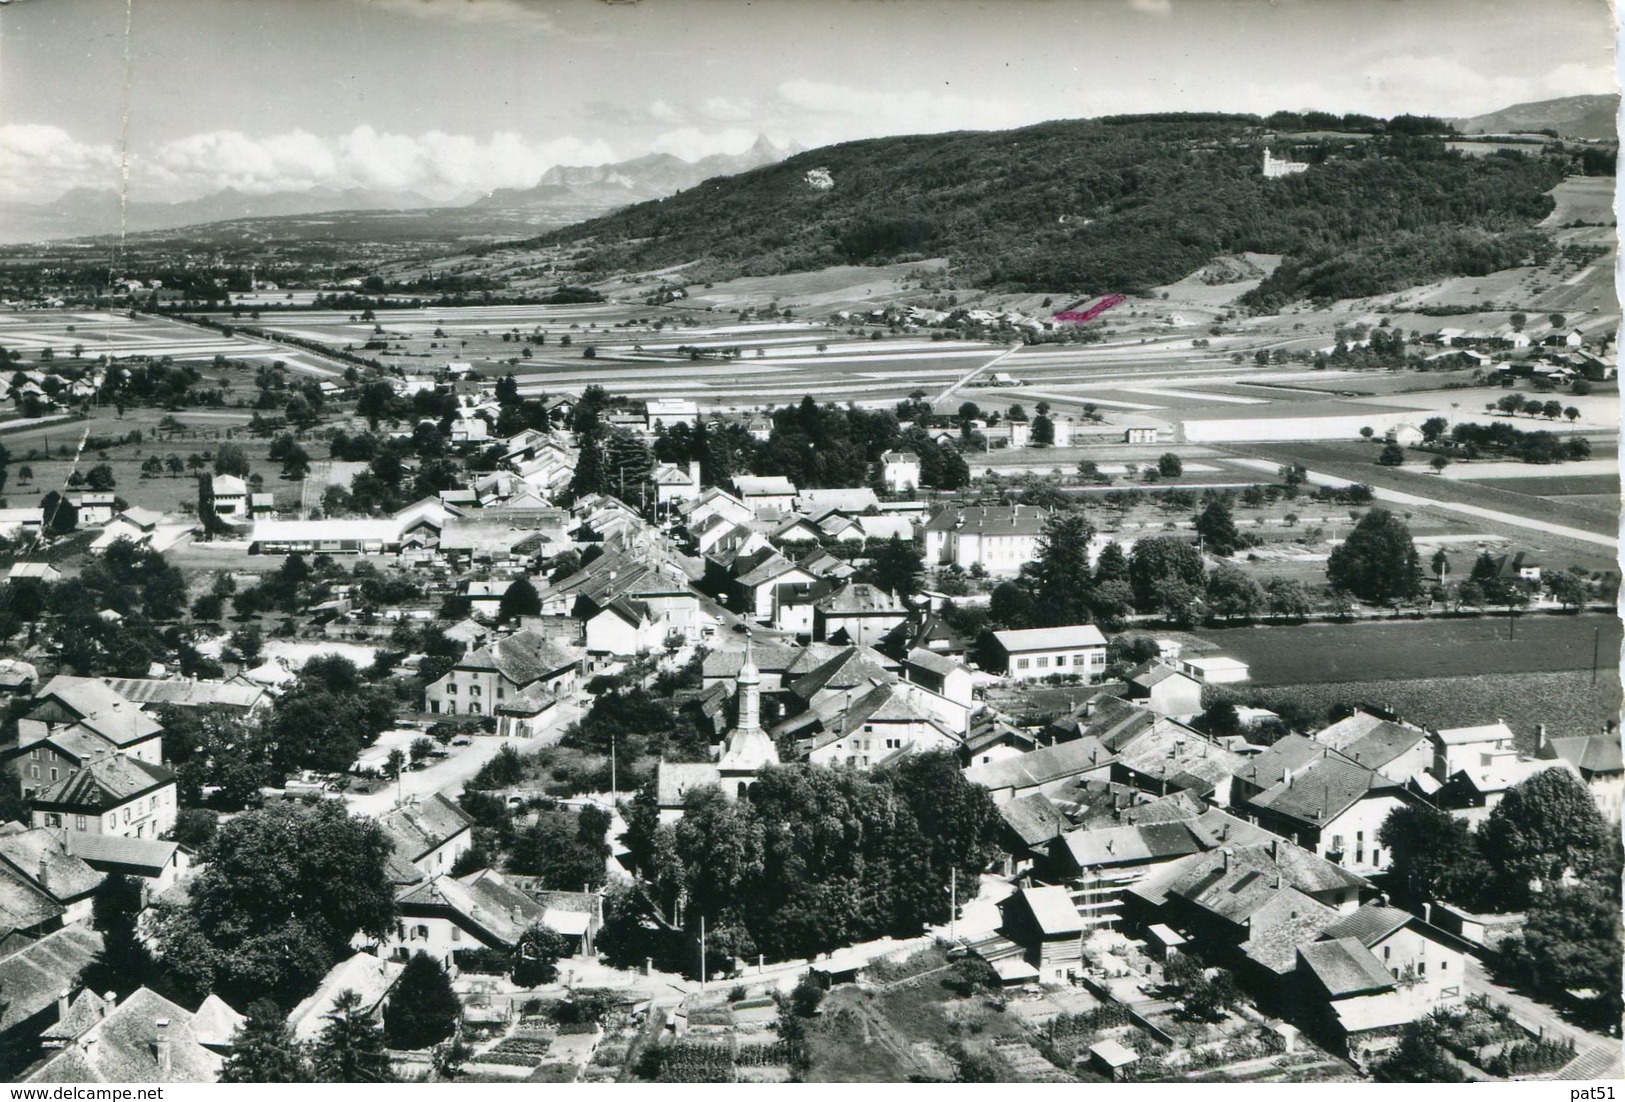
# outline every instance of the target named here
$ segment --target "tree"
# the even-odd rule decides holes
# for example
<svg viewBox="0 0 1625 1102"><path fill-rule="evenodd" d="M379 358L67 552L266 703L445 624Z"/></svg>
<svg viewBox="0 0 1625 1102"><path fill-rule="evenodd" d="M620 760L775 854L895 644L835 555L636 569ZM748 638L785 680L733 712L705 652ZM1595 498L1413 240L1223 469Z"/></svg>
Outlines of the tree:
<svg viewBox="0 0 1625 1102"><path fill-rule="evenodd" d="M112 468L107 464L97 464L91 468L87 475L85 484L89 490L100 492L109 492L115 488L116 483Z"/></svg>
<svg viewBox="0 0 1625 1102"><path fill-rule="evenodd" d="M1589 583L1585 576L1573 570L1559 570L1545 576L1544 581L1552 596L1560 602L1564 608L1583 609L1589 594Z"/></svg>
<svg viewBox="0 0 1625 1102"><path fill-rule="evenodd" d="M1329 583L1336 589L1344 590L1365 601L1380 604L1414 597L1420 590L1421 574L1418 555L1408 528L1403 520L1384 509L1374 508L1362 517L1343 544L1333 550L1328 560L1327 573Z"/></svg>
<svg viewBox="0 0 1625 1102"><path fill-rule="evenodd" d="M1441 585L1449 572L1449 559L1444 548L1440 547L1435 552L1431 560L1432 571L1438 579Z"/></svg>
<svg viewBox="0 0 1625 1102"><path fill-rule="evenodd" d="M1482 899L1484 886L1490 874L1470 828L1463 820L1425 805L1409 804L1394 808L1377 831L1377 841L1391 854L1392 870L1389 881L1402 901L1419 907L1424 903L1442 899L1473 907Z"/></svg>
<svg viewBox="0 0 1625 1102"><path fill-rule="evenodd" d="M1507 909L1519 909L1531 895L1531 885L1537 882L1548 887L1558 881L1567 870L1584 874L1593 868L1605 850L1610 833L1586 784L1566 769L1549 768L1512 787L1480 827L1478 838L1486 859L1500 873L1500 897Z"/></svg>
<svg viewBox="0 0 1625 1102"><path fill-rule="evenodd" d="M1097 586L1114 581L1125 582L1129 580L1129 560L1121 545L1113 539L1105 544L1097 557L1095 565L1094 582Z"/></svg>
<svg viewBox="0 0 1625 1102"><path fill-rule="evenodd" d="M1398 443L1388 443L1383 448L1376 461L1377 464L1387 466L1399 466L1405 464L1405 451Z"/></svg>
<svg viewBox="0 0 1625 1102"><path fill-rule="evenodd" d="M1060 511L1048 516L1038 542L1034 572L1035 613L1041 627L1088 623L1093 576L1088 550L1095 533L1093 527L1081 511Z"/></svg>
<svg viewBox="0 0 1625 1102"><path fill-rule="evenodd" d="M157 477L163 473L164 463L158 455L149 455L142 463L140 470L143 478Z"/></svg>
<svg viewBox="0 0 1625 1102"><path fill-rule="evenodd" d="M1459 1083L1467 1081L1467 1077L1458 1064L1445 1055L1437 1038L1438 1028L1429 1018L1404 1025L1401 1030L1399 1045L1373 1070L1377 1081L1395 1083Z"/></svg>
<svg viewBox="0 0 1625 1102"><path fill-rule="evenodd" d="M413 739L409 746L409 756L414 766L428 759L436 749L437 743L431 738L427 736L420 736Z"/></svg>
<svg viewBox="0 0 1625 1102"><path fill-rule="evenodd" d="M1450 460L1447 456L1441 455L1434 455L1430 461L1430 465L1436 473L1440 474L1450 465Z"/></svg>
<svg viewBox="0 0 1625 1102"><path fill-rule="evenodd" d="M333 964L347 955L358 932L382 938L394 923L394 901L385 866L393 847L376 821L347 815L342 803L320 802L309 808L284 802L242 814L221 826L185 906L160 906L155 937L165 966L198 995L214 989L231 1001L267 994L289 1007L311 992Z"/></svg>
<svg viewBox="0 0 1625 1102"><path fill-rule="evenodd" d="M386 758L383 769L385 777L392 780L398 777L405 767L407 759L406 754L398 746L390 750Z"/></svg>
<svg viewBox="0 0 1625 1102"><path fill-rule="evenodd" d="M923 561L920 553L913 541L905 541L894 534L880 545L871 558L858 572L857 579L874 585L904 600L919 590L923 569Z"/></svg>
<svg viewBox="0 0 1625 1102"><path fill-rule="evenodd" d="M570 954L570 945L564 936L543 924L538 923L531 926L520 938L515 947L511 978L517 987L531 988L555 982L557 978L557 962Z"/></svg>
<svg viewBox="0 0 1625 1102"><path fill-rule="evenodd" d="M1195 529L1200 537L1205 551L1218 557L1226 557L1247 545L1247 539L1237 530L1228 498L1222 495L1214 495L1195 519Z"/></svg>
<svg viewBox="0 0 1625 1102"><path fill-rule="evenodd" d="M1307 586L1300 580L1293 578L1278 578L1270 579L1266 587L1266 605L1271 616L1283 619L1305 619L1313 610L1313 604Z"/></svg>
<svg viewBox="0 0 1625 1102"><path fill-rule="evenodd" d="M1537 989L1555 993L1588 990L1600 996L1598 1009L1600 1021L1617 1023L1620 1016L1620 978L1622 959L1617 880L1552 885L1531 899L1522 936L1503 950L1509 971Z"/></svg>
<svg viewBox="0 0 1625 1102"><path fill-rule="evenodd" d="M453 1035L457 1028L462 1008L448 975L437 960L419 951L407 962L384 1010L384 1036L389 1048L407 1050L426 1049Z"/></svg>
<svg viewBox="0 0 1625 1102"><path fill-rule="evenodd" d="M1421 427L1424 442L1432 443L1436 442L1444 436L1449 424L1447 418L1440 416L1435 416L1425 419Z"/></svg>
<svg viewBox="0 0 1625 1102"><path fill-rule="evenodd" d="M1178 582L1188 587L1201 587L1206 579L1201 558L1194 545L1185 540L1166 536L1155 536L1136 541L1129 558L1129 579L1133 589L1136 606L1145 612L1159 608L1159 596L1169 583Z"/></svg>
<svg viewBox="0 0 1625 1102"><path fill-rule="evenodd" d="M250 468L246 453L240 445L228 442L221 445L215 455L214 468L216 474L229 475L245 478L250 474Z"/></svg>
<svg viewBox="0 0 1625 1102"><path fill-rule="evenodd" d="M1176 453L1168 452L1163 454L1158 458L1157 469L1159 474L1164 477L1177 477L1183 474L1183 465L1182 460Z"/></svg>
<svg viewBox="0 0 1625 1102"><path fill-rule="evenodd" d="M1265 602L1265 596L1261 587L1247 574L1234 566L1222 565L1207 578L1207 602L1213 613L1228 620L1251 617Z"/></svg>
<svg viewBox="0 0 1625 1102"><path fill-rule="evenodd" d="M1053 420L1047 415L1042 413L1034 418L1031 427L1031 444L1036 447L1049 447L1055 443L1055 430Z"/></svg>
<svg viewBox="0 0 1625 1102"><path fill-rule="evenodd" d="M325 1026L312 1051L315 1082L327 1083L391 1082L395 1080L382 1033L370 1013L362 1007L361 995L347 988L339 994Z"/></svg>
<svg viewBox="0 0 1625 1102"><path fill-rule="evenodd" d="M224 1063L220 1081L224 1083L305 1083L311 1081L313 1071L304 1057L282 1010L270 999L257 999L248 1006L245 1020L233 1035L231 1051Z"/></svg>
<svg viewBox="0 0 1625 1102"><path fill-rule="evenodd" d="M499 603L498 618L500 622L511 623L524 616L536 616L542 612L542 604L539 595L534 585L525 577L519 577L513 581L503 594Z"/></svg>

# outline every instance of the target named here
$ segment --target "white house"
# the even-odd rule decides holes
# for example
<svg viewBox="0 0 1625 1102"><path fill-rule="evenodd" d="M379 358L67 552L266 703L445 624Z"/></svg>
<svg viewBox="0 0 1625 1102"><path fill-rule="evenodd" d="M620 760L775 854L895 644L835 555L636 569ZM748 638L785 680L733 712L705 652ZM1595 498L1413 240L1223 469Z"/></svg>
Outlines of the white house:
<svg viewBox="0 0 1625 1102"><path fill-rule="evenodd" d="M174 826L177 812L177 789L175 775L166 768L119 754L98 757L59 781L34 793L30 798L33 826L76 832L139 838L156 838Z"/></svg>
<svg viewBox="0 0 1625 1102"><path fill-rule="evenodd" d="M1015 680L1039 679L1054 674L1075 674L1087 682L1099 681L1106 671L1106 639L1095 625L1072 625L1059 627L994 632L993 637L1004 658L1006 675Z"/></svg>
<svg viewBox="0 0 1625 1102"><path fill-rule="evenodd" d="M523 691L539 684L555 694L573 691L580 662L577 654L565 649L538 632L526 629L467 654L446 674L427 688L426 697L429 711L436 714L492 715L499 704Z"/></svg>
<svg viewBox="0 0 1625 1102"><path fill-rule="evenodd" d="M783 476L754 476L740 475L735 477L734 484L740 500L755 513L766 511L784 512L792 510L798 492L796 486Z"/></svg>
<svg viewBox="0 0 1625 1102"><path fill-rule="evenodd" d="M216 474L212 477L211 486L213 509L216 515L223 517L233 517L249 515L249 490L244 480L236 476Z"/></svg>
<svg viewBox="0 0 1625 1102"><path fill-rule="evenodd" d="M1021 505L960 507L949 505L937 510L924 526L924 557L927 564L940 565L956 564L966 570L979 565L990 574L1016 574L1023 564L1036 558L1038 544L1049 516L1048 511L1038 507Z"/></svg>
<svg viewBox="0 0 1625 1102"><path fill-rule="evenodd" d="M903 452L888 452L882 455L882 480L890 493L907 493L919 488L921 481L921 467L919 455L904 450Z"/></svg>

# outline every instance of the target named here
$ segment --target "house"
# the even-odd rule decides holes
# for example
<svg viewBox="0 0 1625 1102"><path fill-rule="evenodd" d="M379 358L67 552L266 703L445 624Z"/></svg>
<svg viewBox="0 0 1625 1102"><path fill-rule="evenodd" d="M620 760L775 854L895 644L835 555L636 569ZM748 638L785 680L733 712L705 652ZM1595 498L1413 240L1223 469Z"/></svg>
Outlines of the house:
<svg viewBox="0 0 1625 1102"><path fill-rule="evenodd" d="M967 666L955 659L928 649L918 647L908 651L904 659L901 674L907 681L920 685L932 692L968 707L973 704L973 673Z"/></svg>
<svg viewBox="0 0 1625 1102"><path fill-rule="evenodd" d="M555 643L541 633L528 628L466 654L446 674L425 689L429 712L437 714L489 715L508 698L538 685L559 696L574 691L579 665L579 656Z"/></svg>
<svg viewBox="0 0 1625 1102"><path fill-rule="evenodd" d="M81 974L99 955L103 946L102 936L87 923L71 925L31 941L21 937L6 938L6 954L0 957L0 989L5 992L4 1006L0 1006L0 1073L13 1082L41 1053L41 1035L50 1032L55 1024L70 1017L72 993L82 985Z"/></svg>
<svg viewBox="0 0 1625 1102"><path fill-rule="evenodd" d="M1330 747L1363 766L1375 770L1389 780L1403 784L1426 774L1432 764L1433 754L1428 732L1420 728L1379 717L1363 710L1315 733L1314 741Z"/></svg>
<svg viewBox="0 0 1625 1102"><path fill-rule="evenodd" d="M657 505L663 510L677 503L696 498L702 491L700 462L696 460L688 463L686 467L668 463L658 465L650 475L655 488Z"/></svg>
<svg viewBox="0 0 1625 1102"><path fill-rule="evenodd" d="M222 708L241 714L252 714L268 706L273 698L263 687L234 680L224 681L192 678L170 679L104 677L100 680L125 700L150 713L168 706L184 708Z"/></svg>
<svg viewBox="0 0 1625 1102"><path fill-rule="evenodd" d="M1224 684L1244 682L1251 678L1247 664L1237 659L1221 656L1198 656L1179 660L1183 672L1205 684Z"/></svg>
<svg viewBox="0 0 1625 1102"><path fill-rule="evenodd" d="M988 789L996 804L1039 793L1054 796L1074 780L1084 778L1107 780L1115 755L1094 738L1080 738L1063 744L1040 748L1016 757L1001 757L985 763L974 764L964 770L965 779Z"/></svg>
<svg viewBox="0 0 1625 1102"><path fill-rule="evenodd" d="M614 599L586 620L586 647L589 654L629 656L654 650L663 640L664 632L658 628L647 604L639 600L625 597Z"/></svg>
<svg viewBox="0 0 1625 1102"><path fill-rule="evenodd" d="M1037 970L1044 982L1063 983L1080 974L1082 969L1082 943L1085 926L1065 888L1051 886L1021 888L998 904L1001 919L999 933L1022 947L1026 962Z"/></svg>
<svg viewBox="0 0 1625 1102"><path fill-rule="evenodd" d="M428 876L452 871L460 857L473 846L472 819L442 793L436 793L422 800L414 796L381 817L379 822L393 846L397 856Z"/></svg>
<svg viewBox="0 0 1625 1102"><path fill-rule="evenodd" d="M1157 428L1151 426L1130 426L1123 429L1123 444L1153 444L1157 442L1158 436Z"/></svg>
<svg viewBox="0 0 1625 1102"><path fill-rule="evenodd" d="M1498 721L1494 724L1440 730L1429 732L1433 759L1429 772L1441 783L1446 782L1454 774L1469 767L1484 768L1491 766L1497 759L1516 756L1514 732L1503 722Z"/></svg>
<svg viewBox="0 0 1625 1102"><path fill-rule="evenodd" d="M876 644L907 617L908 610L893 594L872 584L847 581L813 603L812 634L814 640L868 646Z"/></svg>
<svg viewBox="0 0 1625 1102"><path fill-rule="evenodd" d="M69 502L76 510L79 525L85 527L102 525L110 522L117 511L116 495L111 492L88 492L75 496L69 496Z"/></svg>
<svg viewBox="0 0 1625 1102"><path fill-rule="evenodd" d="M1544 725L1537 728L1536 757L1543 760L1561 760L1574 767L1586 784L1604 817L1617 826L1621 820L1622 797L1625 793L1625 776L1622 772L1621 737L1617 726L1611 723L1602 733L1585 736L1547 738Z"/></svg>
<svg viewBox="0 0 1625 1102"><path fill-rule="evenodd" d="M59 781L41 788L30 799L33 826L56 830L155 839L174 826L177 809L176 776L166 768L132 757L119 754L97 756Z"/></svg>
<svg viewBox="0 0 1625 1102"><path fill-rule="evenodd" d="M1071 827L1071 822L1056 804L1043 794L1035 794L1001 803L998 808L1001 818L1000 849L1007 855L999 871L1002 875L1016 877L1029 870L1037 862L1046 860L1052 843Z"/></svg>
<svg viewBox="0 0 1625 1102"><path fill-rule="evenodd" d="M219 1079L225 1058L206 1044L193 1027L195 1014L142 986L97 1019L27 1075L26 1082L53 1083L216 1083ZM206 1035L215 1038L218 1030L211 1028Z"/></svg>
<svg viewBox="0 0 1625 1102"><path fill-rule="evenodd" d="M810 764L827 766L844 765L867 769L910 753L928 750L957 750L961 741L936 715L921 706L896 684L881 684L847 702L851 694L843 694L837 705L814 710L825 713L818 722L819 730L805 743L806 757ZM800 725L800 716L775 729L776 734L783 733L789 724Z"/></svg>
<svg viewBox="0 0 1625 1102"><path fill-rule="evenodd" d="M1111 780L1160 797L1175 792L1188 792L1221 805L1230 804L1233 775L1243 767L1244 758L1194 729L1164 717L1159 717L1134 739L1119 750L1110 772Z"/></svg>
<svg viewBox="0 0 1625 1102"><path fill-rule="evenodd" d="M49 563L24 561L13 564L8 572L6 580L10 584L25 579L32 579L47 584L54 584L61 581L63 577L62 573Z"/></svg>
<svg viewBox="0 0 1625 1102"><path fill-rule="evenodd" d="M0 695L14 697L33 694L33 688L38 678L37 668L31 663L15 658L0 659Z"/></svg>
<svg viewBox="0 0 1625 1102"><path fill-rule="evenodd" d="M711 749L716 759L709 763L677 763L661 761L656 767L656 792L661 823L673 823L683 815L689 795L696 789L716 787L730 800L744 796L762 769L780 762L779 752L773 739L762 726L761 703L762 675L756 664L752 646L748 640L734 682L734 721L719 744Z"/></svg>
<svg viewBox="0 0 1625 1102"><path fill-rule="evenodd" d="M1234 804L1254 816L1259 824L1334 863L1361 873L1379 873L1390 865L1392 853L1382 848L1377 836L1384 821L1395 808L1420 802L1412 790L1337 752L1294 734L1276 743L1234 778L1240 790L1233 789ZM1272 782L1258 790L1260 780Z"/></svg>
<svg viewBox="0 0 1625 1102"><path fill-rule="evenodd" d="M173 886L192 866L192 852L178 843L157 838L64 831L62 835L66 849L91 868L101 873L121 873L142 882L148 898L155 897Z"/></svg>
<svg viewBox="0 0 1625 1102"><path fill-rule="evenodd" d="M1199 680L1164 662L1153 660L1134 669L1127 676L1128 687L1126 697L1160 715L1194 715L1202 711L1202 684Z"/></svg>
<svg viewBox="0 0 1625 1102"><path fill-rule="evenodd" d="M215 474L210 481L210 486L213 510L216 515L225 518L239 518L250 514L248 486L243 479L233 475Z"/></svg>
<svg viewBox="0 0 1625 1102"><path fill-rule="evenodd" d="M653 433L662 426L669 428L681 422L692 422L700 416L697 404L691 400L671 398L654 398L646 401L645 431Z"/></svg>
<svg viewBox="0 0 1625 1102"><path fill-rule="evenodd" d="M1431 795L1432 802L1440 809L1475 825L1485 820L1511 789L1539 773L1552 769L1561 769L1578 774L1575 766L1563 759L1528 759L1515 754L1497 755L1481 765L1468 765L1449 776Z"/></svg>
<svg viewBox="0 0 1625 1102"><path fill-rule="evenodd" d="M25 893L42 895L60 908L60 925L90 921L94 894L104 880L104 873L93 868L66 847L63 833L7 822L0 829L0 906L8 915L7 926L11 929L27 929L26 925L9 920L16 910L14 904Z"/></svg>
<svg viewBox="0 0 1625 1102"><path fill-rule="evenodd" d="M678 511L691 532L704 521L714 516L722 517L734 524L747 524L754 519L754 512L745 502L720 488L711 486L696 497L682 502L678 506Z"/></svg>
<svg viewBox="0 0 1625 1102"><path fill-rule="evenodd" d="M1037 557L1038 542L1049 517L1048 511L1038 507L1021 505L963 507L948 505L937 510L924 525L924 561L932 565L956 565L968 570L977 565L992 574L1015 574L1022 564Z"/></svg>
<svg viewBox="0 0 1625 1102"><path fill-rule="evenodd" d="M1058 627L993 632L993 639L1003 659L1003 673L1015 680L1041 679L1052 674L1072 674L1087 682L1099 681L1104 675L1106 664L1106 639L1097 626L1086 624Z"/></svg>
<svg viewBox="0 0 1625 1102"><path fill-rule="evenodd" d="M766 511L787 512L792 510L798 492L796 486L783 476L757 476L739 475L734 478L734 486L739 499L751 510L753 515Z"/></svg>
<svg viewBox="0 0 1625 1102"><path fill-rule="evenodd" d="M734 574L727 586L731 593L730 607L739 610L741 614L760 623L776 623L782 607L789 603L796 590L809 587L818 580L801 566L770 549L763 549L733 563Z"/></svg>
<svg viewBox="0 0 1625 1102"><path fill-rule="evenodd" d="M396 960L405 962L415 953L422 952L452 967L458 950L483 948L511 952L518 948L531 925L543 925L581 944L588 938L593 923L591 914L547 907L494 871L480 870L459 878L441 874L417 885L405 885L396 893L400 918L396 928L384 940L381 949Z"/></svg>
<svg viewBox="0 0 1625 1102"><path fill-rule="evenodd" d="M35 695L33 708L18 721L18 743L14 754L19 760L18 770L25 795L44 784L56 781L98 754L118 752L156 765L162 761L162 727L156 720L101 679L57 675Z"/></svg>
<svg viewBox="0 0 1625 1102"><path fill-rule="evenodd" d="M802 512L820 518L831 511L848 516L857 516L869 511L880 511L880 501L872 488L866 486L799 490L794 506Z"/></svg>
<svg viewBox="0 0 1625 1102"><path fill-rule="evenodd" d="M883 453L881 460L881 476L888 492L895 494L911 493L921 486L921 461L918 455L909 451Z"/></svg>
<svg viewBox="0 0 1625 1102"><path fill-rule="evenodd" d="M375 1018L381 1016L384 1002L405 968L404 962L380 958L367 952L357 952L328 971L315 992L295 1006L288 1016L287 1021L296 1041L308 1044L318 1039L327 1026L340 994L350 990L360 996L360 1013Z"/></svg>
<svg viewBox="0 0 1625 1102"><path fill-rule="evenodd" d="M503 597L515 582L510 577L497 579L465 579L461 584L462 595L468 599L471 614L489 620L495 620L499 614Z"/></svg>

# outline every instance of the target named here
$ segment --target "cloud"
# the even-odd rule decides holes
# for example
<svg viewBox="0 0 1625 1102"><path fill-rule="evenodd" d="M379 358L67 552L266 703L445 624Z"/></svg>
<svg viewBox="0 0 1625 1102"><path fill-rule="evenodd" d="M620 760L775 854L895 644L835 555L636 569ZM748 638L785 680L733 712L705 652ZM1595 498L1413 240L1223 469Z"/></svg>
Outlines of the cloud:
<svg viewBox="0 0 1625 1102"><path fill-rule="evenodd" d="M462 25L492 25L531 30L549 30L554 28L554 23L541 4L532 0L353 0L364 11L381 12Z"/></svg>
<svg viewBox="0 0 1625 1102"><path fill-rule="evenodd" d="M94 145L80 142L59 127L39 124L0 124L0 200L41 200L41 181L59 182L58 193L74 187L114 188L119 183L120 157L112 145Z"/></svg>
<svg viewBox="0 0 1625 1102"><path fill-rule="evenodd" d="M1169 15L1172 10L1171 0L1129 0L1129 7L1133 10L1141 13L1162 16Z"/></svg>
<svg viewBox="0 0 1625 1102"><path fill-rule="evenodd" d="M797 79L781 83L777 88L778 108L798 119L797 129L800 140L813 143L881 135L1014 127L1077 113L1074 107L1058 103L1048 108L1005 101L978 99L936 89L916 89L898 92L865 90L825 82Z"/></svg>

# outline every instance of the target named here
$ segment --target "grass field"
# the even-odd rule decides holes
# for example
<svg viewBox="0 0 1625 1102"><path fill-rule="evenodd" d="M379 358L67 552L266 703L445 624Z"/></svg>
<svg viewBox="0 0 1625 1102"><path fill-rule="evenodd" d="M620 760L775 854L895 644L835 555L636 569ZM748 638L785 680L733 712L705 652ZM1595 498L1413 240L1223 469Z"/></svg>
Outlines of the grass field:
<svg viewBox="0 0 1625 1102"><path fill-rule="evenodd" d="M1323 712L1335 705L1364 703L1393 708L1407 721L1434 728L1482 725L1504 720L1515 732L1519 749L1529 753L1534 745L1537 724L1545 724L1550 738L1599 732L1605 720L1618 719L1621 687L1617 666L1604 669L1593 687L1589 671L1545 672L1432 678L1400 681L1360 681L1336 683L1315 683L1254 689L1243 694L1252 704L1266 707L1289 700Z"/></svg>
<svg viewBox="0 0 1625 1102"><path fill-rule="evenodd" d="M1503 617L1385 621L1197 630L1196 634L1217 644L1223 652L1249 663L1254 685L1266 686L1409 680L1583 670L1590 672L1595 638L1603 666L1618 666L1622 626L1616 617L1596 614L1577 615L1522 615L1515 625L1515 638L1509 638L1509 622Z"/></svg>
<svg viewBox="0 0 1625 1102"><path fill-rule="evenodd" d="M1580 475L1551 477L1547 476L1512 479L1461 479L1467 482L1544 498L1584 495L1614 495L1617 499L1620 489L1620 479L1618 475L1589 475Z"/></svg>

